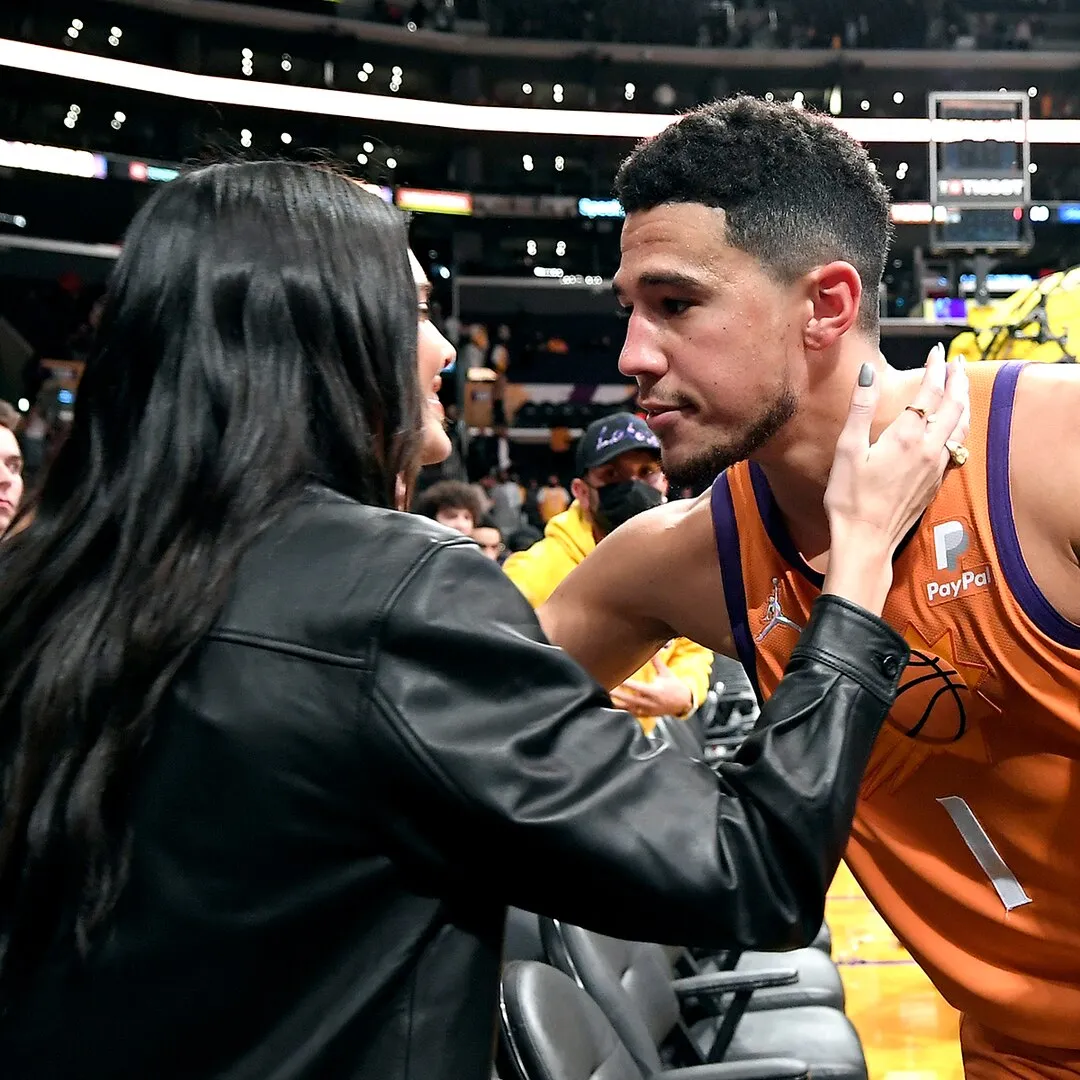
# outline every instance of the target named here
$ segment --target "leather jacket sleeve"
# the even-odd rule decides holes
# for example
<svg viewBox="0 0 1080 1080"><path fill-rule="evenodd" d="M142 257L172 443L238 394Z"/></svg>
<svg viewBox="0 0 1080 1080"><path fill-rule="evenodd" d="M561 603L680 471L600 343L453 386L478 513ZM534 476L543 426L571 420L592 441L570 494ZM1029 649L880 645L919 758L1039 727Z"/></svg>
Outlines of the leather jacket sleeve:
<svg viewBox="0 0 1080 1080"><path fill-rule="evenodd" d="M629 715L612 709L606 693L566 653L547 642L529 605L495 565L469 545L450 542L438 546L414 567L383 618L367 731L376 737L365 772L380 828L395 861L419 874L419 885L441 895L474 895L531 910L623 938L731 947L782 948L808 944L821 925L825 894L841 857L853 817L859 782L909 654L905 642L879 619L837 597L819 598L782 681L737 757L718 771L649 741Z"/></svg>

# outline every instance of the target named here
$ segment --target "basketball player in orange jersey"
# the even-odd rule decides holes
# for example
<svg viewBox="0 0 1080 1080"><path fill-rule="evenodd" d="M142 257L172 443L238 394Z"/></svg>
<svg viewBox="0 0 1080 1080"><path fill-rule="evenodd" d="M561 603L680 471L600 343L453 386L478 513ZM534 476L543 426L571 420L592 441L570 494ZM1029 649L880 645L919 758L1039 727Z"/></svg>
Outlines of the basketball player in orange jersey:
<svg viewBox="0 0 1080 1080"><path fill-rule="evenodd" d="M736 98L698 109L637 149L620 170L616 190L627 211L615 292L630 317L619 369L635 379L673 486L716 481L700 500L672 503L638 517L606 538L540 610L545 629L608 686L618 685L664 642L681 635L741 659L763 697L774 690L827 567L830 541L822 499L854 378L864 362L874 365L880 388L874 434L905 411L917 425L935 424L934 410L914 401L921 373L892 370L879 351L877 296L889 239L888 195L865 152L826 120L789 107ZM1071 366L971 365L971 431L935 500L895 556L885 615L916 650L865 777L847 859L864 890L947 999L962 1012L961 1043L969 1080L1080 1077L1080 371Z"/></svg>

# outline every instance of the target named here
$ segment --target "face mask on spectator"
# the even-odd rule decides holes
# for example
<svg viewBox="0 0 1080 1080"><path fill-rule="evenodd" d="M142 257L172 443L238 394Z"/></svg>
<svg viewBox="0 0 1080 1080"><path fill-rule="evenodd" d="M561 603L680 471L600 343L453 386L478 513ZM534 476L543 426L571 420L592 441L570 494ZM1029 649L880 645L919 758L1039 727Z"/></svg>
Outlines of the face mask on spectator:
<svg viewBox="0 0 1080 1080"><path fill-rule="evenodd" d="M643 480L633 480L610 483L596 489L598 505L594 512L596 523L605 534L612 532L617 527L638 514L661 504L663 497L662 492Z"/></svg>

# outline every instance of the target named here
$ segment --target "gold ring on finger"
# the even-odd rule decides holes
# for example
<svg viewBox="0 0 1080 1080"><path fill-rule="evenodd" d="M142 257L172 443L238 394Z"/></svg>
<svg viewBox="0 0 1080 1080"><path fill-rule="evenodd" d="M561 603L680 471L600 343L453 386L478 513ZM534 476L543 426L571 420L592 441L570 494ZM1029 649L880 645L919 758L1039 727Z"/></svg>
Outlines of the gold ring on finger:
<svg viewBox="0 0 1080 1080"><path fill-rule="evenodd" d="M910 411L916 414L922 421L927 421L928 413L926 409L908 404L910 405L905 406L905 411Z"/></svg>
<svg viewBox="0 0 1080 1080"><path fill-rule="evenodd" d="M961 444L951 441L946 443L946 449L948 450L952 464L958 467L963 466L969 458L970 452L968 448Z"/></svg>

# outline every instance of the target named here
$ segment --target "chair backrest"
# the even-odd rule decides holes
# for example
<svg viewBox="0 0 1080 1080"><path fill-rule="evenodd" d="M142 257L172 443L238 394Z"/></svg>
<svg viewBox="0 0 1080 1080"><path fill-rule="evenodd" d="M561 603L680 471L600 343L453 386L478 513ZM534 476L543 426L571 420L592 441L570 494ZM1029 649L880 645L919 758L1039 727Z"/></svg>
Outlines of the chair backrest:
<svg viewBox="0 0 1080 1080"><path fill-rule="evenodd" d="M663 1069L658 1049L680 1022L679 1004L671 984L671 967L661 946L620 940L547 918L540 918L541 933L549 961L574 979L601 1008L641 1071L649 1076Z"/></svg>
<svg viewBox="0 0 1080 1080"><path fill-rule="evenodd" d="M511 961L503 969L500 998L501 1031L506 1060L517 1074L516 1080L644 1080L642 1074L601 1009L570 977L552 967L535 961Z"/></svg>
<svg viewBox="0 0 1080 1080"><path fill-rule="evenodd" d="M538 915L516 908L509 908L505 925L503 956L504 961L519 960L533 960L542 962L546 960L545 949L541 938Z"/></svg>

